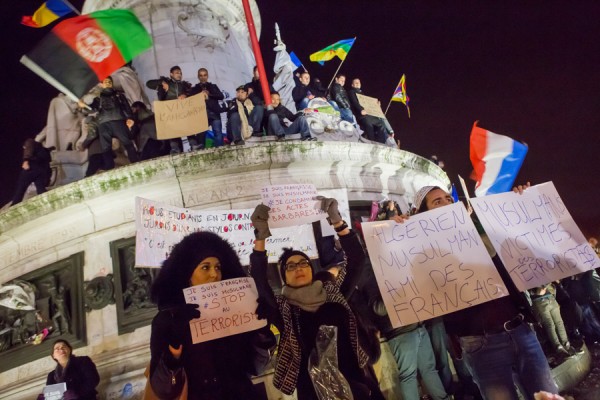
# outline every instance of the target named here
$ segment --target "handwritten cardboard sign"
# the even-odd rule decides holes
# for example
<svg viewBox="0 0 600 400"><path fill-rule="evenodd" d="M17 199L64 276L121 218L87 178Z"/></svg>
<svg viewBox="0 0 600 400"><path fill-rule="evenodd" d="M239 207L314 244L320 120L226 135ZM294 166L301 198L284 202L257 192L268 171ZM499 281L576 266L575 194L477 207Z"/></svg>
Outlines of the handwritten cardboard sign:
<svg viewBox="0 0 600 400"><path fill-rule="evenodd" d="M233 335L258 329L267 325L266 320L258 320L255 312L257 305L258 293L253 279L249 277L242 277L190 287L183 290L186 303L198 304L201 315L198 319L191 320L190 325L192 341L195 344Z"/></svg>
<svg viewBox="0 0 600 400"><path fill-rule="evenodd" d="M250 219L253 209L225 210L194 210L172 206L151 200L137 197L135 210L136 234L136 266L158 268L169 255L175 245L181 241L188 234L199 231L212 231L230 242L237 252L243 265L249 265L249 256L253 250L254 238L254 228ZM276 262L284 247L290 247L303 251L312 258L318 257L313 231L311 225L302 225L287 228L271 229L272 235L266 242L266 249L270 262Z"/></svg>
<svg viewBox="0 0 600 400"><path fill-rule="evenodd" d="M384 303L393 327L398 327L436 317L504 296L508 293L475 227L462 203L458 203L412 216L408 220L400 224L393 221L367 222L362 223L364 237L377 281Z"/></svg>
<svg viewBox="0 0 600 400"><path fill-rule="evenodd" d="M518 289L522 291L544 285L550 282L600 267L600 261L573 220L551 181L528 189L521 195L511 192L470 199L473 207L494 247Z"/></svg>
<svg viewBox="0 0 600 400"><path fill-rule="evenodd" d="M288 185L277 185L267 186L261 189L261 197L263 203L271 208L269 212L269 226L275 228L286 227L310 223L314 222L327 217L326 213L320 209L321 201L315 199L318 195L315 185L309 184L290 184Z"/></svg>
<svg viewBox="0 0 600 400"><path fill-rule="evenodd" d="M205 98L201 93L184 99L157 101L153 101L157 134L157 138L161 140L193 135L208 130L208 121L206 109Z"/></svg>
<svg viewBox="0 0 600 400"><path fill-rule="evenodd" d="M381 118L386 118L386 117L382 110L379 102L377 98L375 98L360 94L357 93L357 98L360 104L364 109L368 115L370 115Z"/></svg>

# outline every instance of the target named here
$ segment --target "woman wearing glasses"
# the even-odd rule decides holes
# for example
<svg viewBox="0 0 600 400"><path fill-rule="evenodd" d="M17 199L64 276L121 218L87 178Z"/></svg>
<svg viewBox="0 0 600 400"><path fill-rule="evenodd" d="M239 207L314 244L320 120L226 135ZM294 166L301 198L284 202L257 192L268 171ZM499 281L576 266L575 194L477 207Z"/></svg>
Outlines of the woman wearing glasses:
<svg viewBox="0 0 600 400"><path fill-rule="evenodd" d="M355 280L365 259L364 251L356 235L340 217L336 199L323 199L321 207L329 216L328 220L337 233L346 256L346 260L335 273L327 271L315 272L308 255L300 251L286 248L279 258L279 269L284 285L280 295L275 296L267 280L267 271L268 260L265 248L265 239L271 236L268 224L268 207L262 204L257 206L252 216L256 238L253 253L250 258L251 274L255 280L259 294L257 313L260 318L267 318L269 322L275 324L281 333L278 349L278 358L273 382L275 387L289 395L297 389L298 400L318 399L308 369L309 357L316 345L316 338L320 326L324 325L337 327L337 354L339 370L349 384L354 399L372 399L378 385L366 378L363 370L368 358L358 342L357 329L357 321L344 296L356 284Z"/></svg>

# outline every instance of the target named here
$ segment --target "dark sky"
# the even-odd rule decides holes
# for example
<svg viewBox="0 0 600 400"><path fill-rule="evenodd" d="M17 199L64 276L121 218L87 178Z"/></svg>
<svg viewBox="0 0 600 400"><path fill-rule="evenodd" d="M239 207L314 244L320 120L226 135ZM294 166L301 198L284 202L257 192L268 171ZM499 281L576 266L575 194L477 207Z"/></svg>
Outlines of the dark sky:
<svg viewBox="0 0 600 400"><path fill-rule="evenodd" d="M309 54L341 39L358 37L341 70L350 77L360 77L366 94L380 99L385 108L402 74L406 73L411 112L410 120L402 103L393 103L388 114L391 123L401 140L403 149L426 157L435 154L446 163L446 171L454 182L458 173L467 179L471 170L469 158L469 134L474 121L479 119L481 127L525 142L531 147L517 181L537 183L553 180L575 220L586 234L600 235L600 193L598 157L600 153L600 3L592 1L370 1L288 1L258 0L262 21L261 45L268 72L273 68L274 23L278 22L289 51L294 51L313 75L328 83L339 64L338 58L328 62L322 67L308 60ZM1 195L2 204L10 199L20 164L18 157L23 139L43 129L49 101L57 92L18 63L18 58L29 50L48 30L19 26L20 16L34 11L40 1L19 1L0 4L4 85L1 120ZM78 7L82 1L72 1Z"/></svg>

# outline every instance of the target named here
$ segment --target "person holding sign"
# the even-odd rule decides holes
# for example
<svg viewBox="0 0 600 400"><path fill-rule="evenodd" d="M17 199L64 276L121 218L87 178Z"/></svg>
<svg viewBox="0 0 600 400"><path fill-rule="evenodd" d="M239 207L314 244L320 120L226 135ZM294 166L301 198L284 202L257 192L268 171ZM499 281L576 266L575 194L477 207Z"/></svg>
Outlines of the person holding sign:
<svg viewBox="0 0 600 400"><path fill-rule="evenodd" d="M489 400L507 399L518 400L517 385L526 399L533 400L535 392L542 391L557 393L558 389L554 381L546 358L537 337L524 317L525 309L520 307L522 296L502 265L496 254L491 254L495 265L510 295L482 303L444 316L446 329L451 338L455 338L468 368L484 399ZM420 189L415 196L414 206L418 213L446 206L455 203L449 193L437 186L427 186ZM513 190L521 193L528 186L519 186ZM485 246L493 250L492 246Z"/></svg>
<svg viewBox="0 0 600 400"><path fill-rule="evenodd" d="M76 356L72 354L72 347L69 342L63 339L57 339L53 344L51 357L56 361L57 365L54 371L49 372L46 383L46 387L63 383L66 383L66 390L60 398L66 400L95 400L97 393L95 388L99 384L100 378L95 365L89 357L85 356ZM41 393L37 400L44 400L45 396ZM44 391L47 396L49 391ZM53 395L56 391L51 391Z"/></svg>
<svg viewBox="0 0 600 400"><path fill-rule="evenodd" d="M369 359L358 342L356 318L343 295L348 287L352 287L359 268L365 260L364 251L355 232L351 231L340 215L336 199L323 199L321 207L327 212L329 221L337 233L347 258L340 266L337 276L327 271L315 273L309 257L301 251L286 248L278 261L280 272L284 285L280 296L275 296L267 280L267 269L268 261L265 249L265 239L271 236L268 221L269 206L261 204L257 206L251 218L254 225L256 238L253 252L250 257L252 276L255 280L259 295L257 313L260 318L266 318L280 330L281 336L278 348L278 361L275 369L274 386L286 394L291 395L296 388L299 400L318 399L308 368L308 360L311 353L315 348L317 332L322 325L337 326L338 349L337 354L339 370L349 385L355 400L366 399L375 399L379 391L376 383L366 378L363 369Z"/></svg>
<svg viewBox="0 0 600 400"><path fill-rule="evenodd" d="M155 395L162 399L172 399L186 393L189 400L223 400L258 399L249 375L261 373L269 359L263 357L268 349L275 344L274 338L268 328L192 344L190 321L201 316L197 304L186 304L183 290L188 287L246 276L243 270L237 254L229 243L216 234L204 231L190 234L177 244L163 265L151 288L151 299L158 305L159 311L152 322L150 348L151 352L150 373L149 379L151 388Z"/></svg>

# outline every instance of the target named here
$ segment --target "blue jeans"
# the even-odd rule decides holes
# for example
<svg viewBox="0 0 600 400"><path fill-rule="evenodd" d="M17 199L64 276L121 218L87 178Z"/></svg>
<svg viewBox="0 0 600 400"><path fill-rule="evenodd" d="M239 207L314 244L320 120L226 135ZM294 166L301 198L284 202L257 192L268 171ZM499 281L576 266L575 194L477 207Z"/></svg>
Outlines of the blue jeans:
<svg viewBox="0 0 600 400"><path fill-rule="evenodd" d="M243 139L241 131L242 127L242 124L240 116L238 112L234 112L229 115L228 120L227 129L232 136L235 142ZM264 112L264 107L260 106L254 106L254 107L247 118L249 124L252 128L254 133L260 131L261 127L262 120Z"/></svg>
<svg viewBox="0 0 600 400"><path fill-rule="evenodd" d="M453 378L449 360L447 342L448 341L445 326L442 317L438 317L427 321L426 324L427 330L429 334L435 358L437 369L441 380L445 389L450 390Z"/></svg>
<svg viewBox="0 0 600 400"><path fill-rule="evenodd" d="M275 114L270 114L268 120L268 130L269 134L274 134L279 137L293 134L300 133L302 138L306 138L311 136L308 124L304 116L298 116L289 126L285 126L280 122L279 117Z"/></svg>
<svg viewBox="0 0 600 400"><path fill-rule="evenodd" d="M433 400L443 400L448 398L438 374L435 368L435 360L429 336L425 327L419 327L413 331L401 334L388 340L388 343L390 347L398 366L400 390L404 400L419 400L419 393L417 377L418 372L429 394Z"/></svg>
<svg viewBox="0 0 600 400"><path fill-rule="evenodd" d="M346 108L341 108L339 109L340 113L340 116L342 120L352 123L354 123L353 116L353 114L351 110Z"/></svg>
<svg viewBox="0 0 600 400"><path fill-rule="evenodd" d="M519 400L515 385L519 387L519 391L529 400L533 400L535 392L542 390L552 393L558 393L558 389L553 379L549 365L535 334L525 322L514 329L506 332L481 336L467 336L459 338L463 353L463 357L484 399L489 400Z"/></svg>
<svg viewBox="0 0 600 400"><path fill-rule="evenodd" d="M223 141L222 122L220 118L216 118L210 121L210 123L214 136L214 147L218 147L223 146Z"/></svg>

